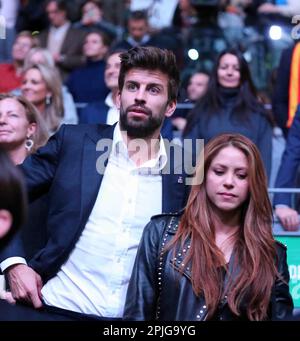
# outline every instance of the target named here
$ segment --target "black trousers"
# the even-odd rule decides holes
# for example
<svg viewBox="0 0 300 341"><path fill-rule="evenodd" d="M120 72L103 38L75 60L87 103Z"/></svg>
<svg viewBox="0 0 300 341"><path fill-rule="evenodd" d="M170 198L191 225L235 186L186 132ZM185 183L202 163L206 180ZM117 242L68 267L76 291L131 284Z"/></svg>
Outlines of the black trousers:
<svg viewBox="0 0 300 341"><path fill-rule="evenodd" d="M25 305L20 303L14 305L10 304L4 300L0 300L0 321L121 321L121 319L101 317L79 313L63 309L45 305L40 309L36 309L30 306Z"/></svg>

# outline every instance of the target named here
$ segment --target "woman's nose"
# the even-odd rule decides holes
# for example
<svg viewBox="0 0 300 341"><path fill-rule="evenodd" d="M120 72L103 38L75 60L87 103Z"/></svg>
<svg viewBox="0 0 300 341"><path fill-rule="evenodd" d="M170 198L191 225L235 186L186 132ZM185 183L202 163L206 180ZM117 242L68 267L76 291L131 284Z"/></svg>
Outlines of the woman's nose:
<svg viewBox="0 0 300 341"><path fill-rule="evenodd" d="M224 186L231 186L229 187L233 186L234 182L234 178L233 174L227 174L224 181Z"/></svg>

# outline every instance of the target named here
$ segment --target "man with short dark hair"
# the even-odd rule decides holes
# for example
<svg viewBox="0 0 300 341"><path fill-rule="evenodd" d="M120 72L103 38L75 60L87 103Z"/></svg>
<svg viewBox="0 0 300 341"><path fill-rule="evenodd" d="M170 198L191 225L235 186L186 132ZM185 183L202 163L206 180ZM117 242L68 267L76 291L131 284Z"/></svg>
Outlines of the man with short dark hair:
<svg viewBox="0 0 300 341"><path fill-rule="evenodd" d="M118 100L120 112L120 122L112 126L93 125L63 126L37 154L28 158L22 166L26 179L31 201L49 191L49 209L47 231L49 238L38 253L26 264L21 249L15 241L1 256L1 269L6 273L14 299L32 305L36 308L44 307L51 319L63 316L76 320L85 319L122 318L127 287L143 228L151 216L158 213L179 211L185 205L189 189L181 158L177 157L182 153L176 146L169 147L165 140L160 138L160 130L165 117L169 117L175 110L179 79L179 74L173 52L152 47L138 47L121 54L121 63Z"/></svg>
<svg viewBox="0 0 300 341"><path fill-rule="evenodd" d="M129 49L136 46L146 46L153 45L152 37L151 36L149 30L148 17L145 11L138 10L136 11L130 12L127 24L127 34L124 39L114 45L114 49L120 48L125 49Z"/></svg>
<svg viewBox="0 0 300 341"><path fill-rule="evenodd" d="M82 53L82 49L85 33L71 26L71 23L68 19L68 8L65 0L49 0L46 4L46 12L50 23L50 27L38 36L41 46L47 48L51 53L61 74L63 80L65 80L71 70L83 64L84 60Z"/></svg>

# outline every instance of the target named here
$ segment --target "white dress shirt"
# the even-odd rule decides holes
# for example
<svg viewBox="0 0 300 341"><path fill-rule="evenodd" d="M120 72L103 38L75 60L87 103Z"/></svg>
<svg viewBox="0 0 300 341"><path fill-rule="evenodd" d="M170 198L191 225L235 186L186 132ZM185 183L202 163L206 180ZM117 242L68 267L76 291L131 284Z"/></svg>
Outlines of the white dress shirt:
<svg viewBox="0 0 300 341"><path fill-rule="evenodd" d="M111 91L107 96L105 100L105 104L109 107L107 115L106 124L111 125L112 125L119 121L119 110L113 102L112 93Z"/></svg>
<svg viewBox="0 0 300 341"><path fill-rule="evenodd" d="M162 212L162 178L160 173L167 161L166 151L161 138L160 149L156 158L148 161L138 167L128 156L127 149L121 135L118 123L114 132L113 146L95 204L83 232L68 259L62 266L59 272L45 284L42 290L43 298L46 304L78 312L108 317L122 317L125 301L127 288L134 262L138 245L144 228L151 216Z"/></svg>
<svg viewBox="0 0 300 341"><path fill-rule="evenodd" d="M47 45L48 50L53 54L60 54L62 46L68 30L71 25L71 24L68 20L63 26L57 27L51 26L49 30Z"/></svg>

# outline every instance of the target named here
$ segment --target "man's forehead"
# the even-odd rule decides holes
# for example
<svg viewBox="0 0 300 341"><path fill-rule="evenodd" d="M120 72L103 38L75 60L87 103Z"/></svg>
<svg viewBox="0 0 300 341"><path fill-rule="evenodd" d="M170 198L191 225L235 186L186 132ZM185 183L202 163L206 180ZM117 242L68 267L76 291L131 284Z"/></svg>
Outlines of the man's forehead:
<svg viewBox="0 0 300 341"><path fill-rule="evenodd" d="M134 81L150 83L156 83L164 85L168 83L168 77L166 74L159 70L154 70L138 68L133 68L128 71L125 76L125 81Z"/></svg>

